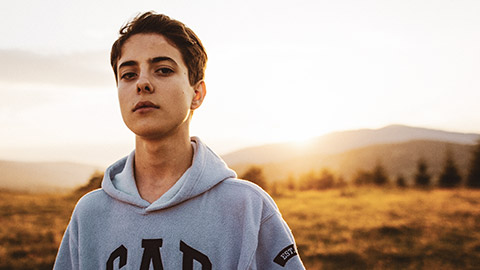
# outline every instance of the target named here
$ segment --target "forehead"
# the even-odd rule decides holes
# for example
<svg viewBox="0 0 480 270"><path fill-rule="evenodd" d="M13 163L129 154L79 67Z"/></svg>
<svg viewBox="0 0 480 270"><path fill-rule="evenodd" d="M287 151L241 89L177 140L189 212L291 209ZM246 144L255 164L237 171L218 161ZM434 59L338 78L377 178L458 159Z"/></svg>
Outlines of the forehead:
<svg viewBox="0 0 480 270"><path fill-rule="evenodd" d="M156 57L168 57L174 60L177 64L186 68L182 58L181 52L173 45L174 44L162 35L154 33L143 33L141 34L136 34L132 36L123 44L120 57L118 62L118 66L123 62L129 61L144 62Z"/></svg>

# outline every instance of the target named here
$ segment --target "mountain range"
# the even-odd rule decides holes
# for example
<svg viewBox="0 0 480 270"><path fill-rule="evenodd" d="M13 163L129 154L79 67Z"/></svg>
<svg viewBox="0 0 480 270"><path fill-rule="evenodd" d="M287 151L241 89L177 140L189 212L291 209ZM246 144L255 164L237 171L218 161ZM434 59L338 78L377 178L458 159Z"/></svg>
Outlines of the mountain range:
<svg viewBox="0 0 480 270"><path fill-rule="evenodd" d="M416 165L419 159L425 159L429 168L429 172L435 181L442 169L446 156L447 151L450 151L461 174L465 177L469 165L471 152L475 143L480 140L480 134L451 132L447 131L399 125L392 125L377 129L363 129L331 133L311 140L300 146L295 143L275 144L246 148L224 156L223 157L227 164L241 176L249 168L253 165L261 165L265 178L271 181L281 181L290 177L299 178L309 173L317 173L323 169L329 169L338 176L342 177L347 181L352 180L358 172L371 170L378 164L383 166L391 180L401 175L411 182L416 170Z"/></svg>
<svg viewBox="0 0 480 270"><path fill-rule="evenodd" d="M290 160L299 157L309 156L321 154L324 155L339 154L347 151L372 145L398 143L416 140L424 140L439 141L460 144L473 144L480 139L480 134L451 132L447 131L400 125L392 125L377 129L364 129L344 131L330 133L310 140L302 147L297 143L284 143L272 144L255 147L251 147L239 150L223 156L222 157L229 166L235 166L246 163L251 163L260 164Z"/></svg>
<svg viewBox="0 0 480 270"><path fill-rule="evenodd" d="M264 176L270 181L281 181L291 177L298 179L307 174L312 173L318 173L324 169L328 169L338 177L340 176L347 182L354 179L359 172L366 171L372 171L375 166L380 165L384 168L388 177L393 181L399 176L403 176L409 184L411 184L416 171L417 162L421 159L426 161L428 168L428 173L433 177L432 181L436 181L442 170L445 160L447 151L449 150L461 175L465 177L467 172L470 160L470 154L474 147L473 145L449 143L439 141L415 140L401 143L381 144L363 147L336 154L317 154L300 157L296 157L288 160L264 163L260 165L263 171ZM252 163L243 163L230 166L241 176L253 165L259 165Z"/></svg>
<svg viewBox="0 0 480 270"><path fill-rule="evenodd" d="M473 145L480 139L480 134L450 132L446 131L398 125L393 125L378 129L364 129L330 133L313 139L302 144L294 143L280 143L242 149L223 156L225 162L241 176L251 165L260 165L263 169L264 174L269 181L276 181L283 180L289 177L299 177L303 174L327 168L347 179L353 178L359 170L370 170L377 164L381 163L385 168L389 176L393 178L401 174L410 179L414 173L416 162L421 158L425 159L429 166L429 170L432 175L438 175L444 162L447 150L451 152L462 174L466 173ZM44 162L40 163L26 162L0 161L0 188L34 191L55 191L72 189L86 183L91 175L100 168L94 166L81 164L61 162Z"/></svg>

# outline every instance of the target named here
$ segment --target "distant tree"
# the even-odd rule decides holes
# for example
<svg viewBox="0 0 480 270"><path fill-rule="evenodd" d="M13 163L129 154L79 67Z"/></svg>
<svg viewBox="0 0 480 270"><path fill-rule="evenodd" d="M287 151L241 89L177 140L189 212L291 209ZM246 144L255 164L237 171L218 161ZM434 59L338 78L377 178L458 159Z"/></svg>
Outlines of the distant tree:
<svg viewBox="0 0 480 270"><path fill-rule="evenodd" d="M325 168L320 172L320 175L316 180L314 185L315 189L320 190L325 189L329 189L334 187L335 181L335 177L334 175L329 169Z"/></svg>
<svg viewBox="0 0 480 270"><path fill-rule="evenodd" d="M480 188L480 140L478 140L473 150L470 165L467 180L467 186L473 188Z"/></svg>
<svg viewBox="0 0 480 270"><path fill-rule="evenodd" d="M459 173L456 165L453 159L453 157L452 153L450 149L447 149L445 161L443 168L443 170L439 178L439 186L445 188L452 188L454 187L459 186L462 179Z"/></svg>
<svg viewBox="0 0 480 270"><path fill-rule="evenodd" d="M314 170L311 170L307 173L303 174L300 178L298 185L298 188L301 190L310 190L315 189L315 184L317 177L317 176Z"/></svg>
<svg viewBox="0 0 480 270"><path fill-rule="evenodd" d="M269 191L270 195L275 196L277 196L281 194L281 192L280 183L277 181L273 181L269 186Z"/></svg>
<svg viewBox="0 0 480 270"><path fill-rule="evenodd" d="M343 176L338 176L337 179L335 186L335 187L339 188L343 188L347 186L348 184L344 178Z"/></svg>
<svg viewBox="0 0 480 270"><path fill-rule="evenodd" d="M322 190L326 189L333 188L335 184L335 176L329 169L325 168L318 173L312 170L305 174L301 176L299 184L299 190Z"/></svg>
<svg viewBox="0 0 480 270"><path fill-rule="evenodd" d="M101 184L103 179L104 173L100 171L95 171L90 177L90 178L86 184L75 189L71 195L71 196L75 198L79 198L83 196L85 194L91 191L96 189L101 188Z"/></svg>
<svg viewBox="0 0 480 270"><path fill-rule="evenodd" d="M239 178L243 179L248 180L258 185L264 189L268 188L267 187L267 182L263 174L263 170L261 167L253 165L254 166L250 166L248 170Z"/></svg>
<svg viewBox="0 0 480 270"><path fill-rule="evenodd" d="M286 186L288 190L292 190L292 191L296 189L296 182L293 176L291 175L290 174L286 181Z"/></svg>
<svg viewBox="0 0 480 270"><path fill-rule="evenodd" d="M372 173L364 170L358 170L355 176L353 181L355 185L359 186L371 184L373 181L373 177Z"/></svg>
<svg viewBox="0 0 480 270"><path fill-rule="evenodd" d="M415 176L415 185L418 187L426 188L430 185L430 181L431 177L428 173L428 166L425 160L425 159L422 158L418 160L417 165L417 170Z"/></svg>
<svg viewBox="0 0 480 270"><path fill-rule="evenodd" d="M375 185L382 186L388 183L388 178L385 170L383 166L380 162L377 162L377 164L374 169L371 175L372 175L372 180Z"/></svg>
<svg viewBox="0 0 480 270"><path fill-rule="evenodd" d="M396 183L397 187L404 188L407 186L406 183L405 177L401 174L397 176Z"/></svg>

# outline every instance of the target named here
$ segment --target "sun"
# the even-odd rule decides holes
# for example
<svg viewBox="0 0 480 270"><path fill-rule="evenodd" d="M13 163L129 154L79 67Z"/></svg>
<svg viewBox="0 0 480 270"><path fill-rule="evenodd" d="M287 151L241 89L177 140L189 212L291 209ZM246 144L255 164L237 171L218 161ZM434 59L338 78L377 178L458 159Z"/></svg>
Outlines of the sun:
<svg viewBox="0 0 480 270"><path fill-rule="evenodd" d="M313 138L309 137L307 138L299 138L292 141L291 142L292 145L296 148L301 149L305 149L309 148L312 144L313 140Z"/></svg>

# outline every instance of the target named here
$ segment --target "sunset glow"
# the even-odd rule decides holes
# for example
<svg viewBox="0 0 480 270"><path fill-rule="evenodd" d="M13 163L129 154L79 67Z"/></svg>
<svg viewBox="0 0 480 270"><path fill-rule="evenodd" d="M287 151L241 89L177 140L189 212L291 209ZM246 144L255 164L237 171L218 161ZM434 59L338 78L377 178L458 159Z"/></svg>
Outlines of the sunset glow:
<svg viewBox="0 0 480 270"><path fill-rule="evenodd" d="M124 149L132 149L133 136L123 124L119 112L115 82L109 64L109 50L120 26L137 13L146 10L156 10L183 21L199 35L207 49L209 57L206 80L208 94L202 107L196 111L192 124L192 134L200 137L219 153L224 154L247 146L286 141L302 141L334 131L364 128L379 128L393 123L463 132L480 132L479 102L480 98L480 58L479 19L480 3L467 1L400 1L339 1L308 1L298 5L285 1L227 3L212 1L198 3L155 1L145 1L133 7L127 2L111 2L81 1L68 5L61 1L50 1L48 6L36 1L19 1L6 3L0 12L3 37L0 52L3 64L0 68L0 145L1 159L28 159L27 150L31 148L59 149L66 145L82 145L92 150L101 145L123 145ZM71 157L47 154L29 157L29 159L74 159L75 153Z"/></svg>

